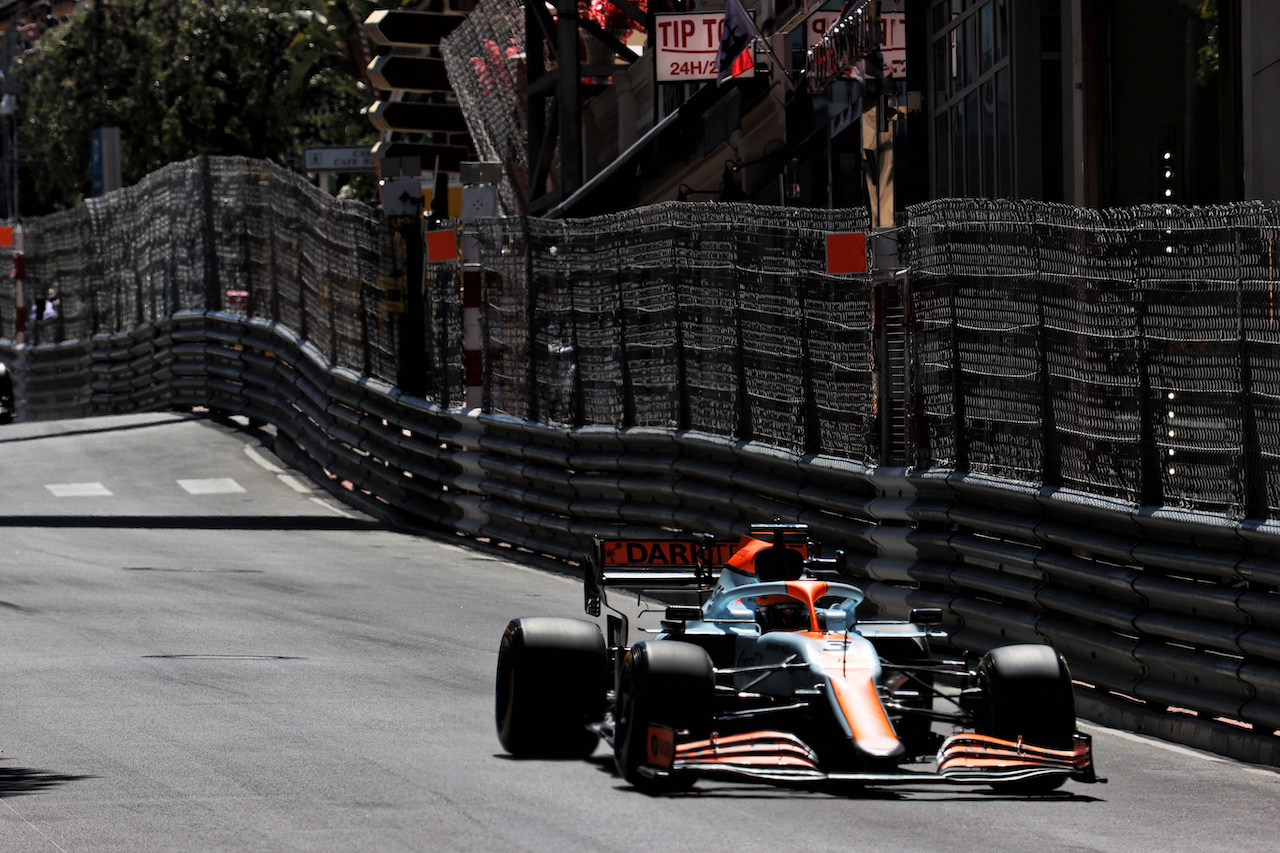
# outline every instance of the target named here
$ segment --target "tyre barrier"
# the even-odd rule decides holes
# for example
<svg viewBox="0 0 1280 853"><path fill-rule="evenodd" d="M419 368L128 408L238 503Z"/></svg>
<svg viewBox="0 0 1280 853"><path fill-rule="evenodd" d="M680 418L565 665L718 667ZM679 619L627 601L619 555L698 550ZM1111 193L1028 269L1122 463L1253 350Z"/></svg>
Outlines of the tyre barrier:
<svg viewBox="0 0 1280 853"><path fill-rule="evenodd" d="M674 529L735 537L763 518L808 523L815 539L846 551L847 570L886 616L905 617L911 608L938 607L955 645L976 653L1010 643L1050 643L1066 657L1077 683L1082 714L1242 758L1280 764L1280 526L1161 508L1155 509L1058 489L1043 489L956 472L874 468L830 457L798 456L767 445L698 433L645 428L557 428L472 410L451 411L330 363L316 347L280 324L217 312L185 312L123 333L39 347L0 346L13 381L17 420L42 420L201 406L275 425L278 455L360 510L395 526L452 531L570 562L585 560L593 537L655 537Z"/></svg>

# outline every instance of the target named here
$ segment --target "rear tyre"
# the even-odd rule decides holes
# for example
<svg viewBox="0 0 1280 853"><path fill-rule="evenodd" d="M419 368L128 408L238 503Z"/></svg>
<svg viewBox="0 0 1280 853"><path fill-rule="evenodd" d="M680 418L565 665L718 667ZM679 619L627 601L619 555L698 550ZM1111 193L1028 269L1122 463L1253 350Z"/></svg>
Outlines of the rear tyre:
<svg viewBox="0 0 1280 853"><path fill-rule="evenodd" d="M602 720L606 698L608 670L605 646L598 625L579 619L535 617L514 619L508 626L500 643L496 677L495 718L500 744L515 757L582 758L589 757L599 743L599 735L586 727L590 723Z"/></svg>
<svg viewBox="0 0 1280 853"><path fill-rule="evenodd" d="M689 643L666 640L639 643L629 651L622 667L615 711L615 764L620 775L638 789L650 794L686 790L694 784L692 774L673 771L660 776L648 775L642 770L660 768L662 759L654 757L650 726L660 726L687 733L680 740L694 740L709 737L713 715L714 676L712 662L705 649Z"/></svg>
<svg viewBox="0 0 1280 853"><path fill-rule="evenodd" d="M1014 741L1020 738L1032 745L1065 750L1072 748L1076 722L1074 696L1070 674L1065 661L1051 646L1023 644L993 649L984 656L978 668L983 701L975 727L979 733ZM1054 790L1065 782L1065 776L1036 778L1027 781L992 784L996 790L1023 793L1043 793Z"/></svg>

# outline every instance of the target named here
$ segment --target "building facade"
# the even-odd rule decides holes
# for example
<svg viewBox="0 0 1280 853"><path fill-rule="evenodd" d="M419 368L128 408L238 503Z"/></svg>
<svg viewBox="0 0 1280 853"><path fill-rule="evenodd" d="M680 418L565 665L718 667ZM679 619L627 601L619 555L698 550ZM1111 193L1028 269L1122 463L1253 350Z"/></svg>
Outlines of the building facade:
<svg viewBox="0 0 1280 853"><path fill-rule="evenodd" d="M1280 5L1262 0L852 0L761 0L744 3L763 35L753 78L728 81L673 82L656 79L654 56L661 14L722 14L723 0L656 0L648 7L650 33L637 59L616 59L612 76L586 78L578 90L581 112L566 126L581 128L573 150L583 164L580 179L531 212L562 216L590 215L661 200L745 199L761 203L821 207L869 206L876 225L893 225L909 204L945 197L1025 198L1102 208L1150 203L1201 204L1280 198L1280 168L1273 153L1280 121ZM546 114L546 103L529 101L529 114Z"/></svg>

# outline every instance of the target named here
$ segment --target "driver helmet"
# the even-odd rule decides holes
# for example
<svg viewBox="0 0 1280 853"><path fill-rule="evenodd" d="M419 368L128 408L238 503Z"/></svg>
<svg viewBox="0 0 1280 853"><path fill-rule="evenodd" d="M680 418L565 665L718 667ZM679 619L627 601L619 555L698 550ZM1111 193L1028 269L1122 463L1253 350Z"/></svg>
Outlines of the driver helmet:
<svg viewBox="0 0 1280 853"><path fill-rule="evenodd" d="M757 598L755 608L755 617L763 632L774 631L798 631L807 630L811 627L808 608L804 601L784 595L768 595Z"/></svg>

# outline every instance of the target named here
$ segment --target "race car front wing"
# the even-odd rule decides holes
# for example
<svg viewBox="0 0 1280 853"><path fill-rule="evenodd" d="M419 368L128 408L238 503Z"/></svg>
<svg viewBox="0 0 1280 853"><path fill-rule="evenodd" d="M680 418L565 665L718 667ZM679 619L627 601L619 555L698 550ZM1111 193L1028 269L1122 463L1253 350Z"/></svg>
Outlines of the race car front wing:
<svg viewBox="0 0 1280 853"><path fill-rule="evenodd" d="M1100 782L1093 768L1091 737L1076 733L1071 749L1059 750L973 733L956 734L945 741L938 753L936 772L896 769L889 772L858 772L834 773L821 770L816 753L795 735L786 732L767 730L681 743L649 755L650 765L639 771L654 776L683 771L717 775L735 775L768 782L851 782L872 784L934 783L973 784L994 784L1025 781L1034 778L1060 776L1087 783ZM674 739L672 730L656 726L652 727L650 742L670 744Z"/></svg>

